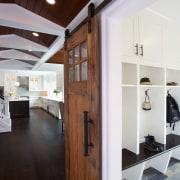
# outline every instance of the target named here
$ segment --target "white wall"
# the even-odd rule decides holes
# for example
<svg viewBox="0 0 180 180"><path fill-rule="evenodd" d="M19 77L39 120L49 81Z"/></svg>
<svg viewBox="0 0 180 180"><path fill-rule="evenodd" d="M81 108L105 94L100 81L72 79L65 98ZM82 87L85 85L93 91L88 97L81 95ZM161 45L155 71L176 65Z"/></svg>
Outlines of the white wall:
<svg viewBox="0 0 180 180"><path fill-rule="evenodd" d="M0 72L0 86L4 86L4 77L2 72Z"/></svg>
<svg viewBox="0 0 180 180"><path fill-rule="evenodd" d="M63 69L63 65L60 66L62 67L58 66L59 67L58 71L45 71L45 69L41 71L33 71L17 70L19 71L13 70L1 70L0 73L0 86L4 86L5 85L4 80L5 82L5 74L9 74L9 73L14 75L15 76L26 76L24 77L33 76L41 76L42 78L42 82L43 90L48 92L48 95L52 96L54 95L53 91L56 89L63 90L64 88L64 84ZM16 87L16 91L18 96L20 95L33 96L39 96L40 94L40 92L36 91L29 91L29 89L20 87Z"/></svg>
<svg viewBox="0 0 180 180"><path fill-rule="evenodd" d="M57 89L63 91L64 91L64 65L62 65L59 72L58 70L56 74L56 75Z"/></svg>
<svg viewBox="0 0 180 180"><path fill-rule="evenodd" d="M120 21L125 18L136 13L151 4L155 0L120 0L114 1L101 13L101 48L102 56L101 54L102 68L102 130L102 180L122 180L122 171L121 173L122 166L122 159L121 155L122 143L122 121L121 116L122 112L121 97L121 85L120 87L121 79L121 70L120 48L121 50L120 44L121 40L119 36L120 26Z"/></svg>

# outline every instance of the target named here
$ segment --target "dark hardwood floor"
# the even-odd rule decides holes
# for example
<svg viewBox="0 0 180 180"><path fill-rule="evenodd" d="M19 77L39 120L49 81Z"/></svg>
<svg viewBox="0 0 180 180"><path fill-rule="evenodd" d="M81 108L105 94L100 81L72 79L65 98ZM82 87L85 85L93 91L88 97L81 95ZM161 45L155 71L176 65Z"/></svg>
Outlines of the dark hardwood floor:
<svg viewBox="0 0 180 180"><path fill-rule="evenodd" d="M30 109L30 118L21 118L12 120L12 133L1 133L0 136L0 180L64 180L65 159L64 154L64 137L61 131L61 120L56 119L44 111L40 109Z"/></svg>

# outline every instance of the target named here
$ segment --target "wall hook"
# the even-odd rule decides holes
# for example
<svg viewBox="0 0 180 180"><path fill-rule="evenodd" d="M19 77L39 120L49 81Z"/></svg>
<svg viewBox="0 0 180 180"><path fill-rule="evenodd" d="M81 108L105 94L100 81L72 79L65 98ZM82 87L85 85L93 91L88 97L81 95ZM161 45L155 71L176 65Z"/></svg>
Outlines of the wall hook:
<svg viewBox="0 0 180 180"><path fill-rule="evenodd" d="M145 95L149 95L148 94L149 89L148 88L145 92Z"/></svg>
<svg viewBox="0 0 180 180"><path fill-rule="evenodd" d="M168 92L172 90L170 89L168 90L167 91L168 96L170 93Z"/></svg>

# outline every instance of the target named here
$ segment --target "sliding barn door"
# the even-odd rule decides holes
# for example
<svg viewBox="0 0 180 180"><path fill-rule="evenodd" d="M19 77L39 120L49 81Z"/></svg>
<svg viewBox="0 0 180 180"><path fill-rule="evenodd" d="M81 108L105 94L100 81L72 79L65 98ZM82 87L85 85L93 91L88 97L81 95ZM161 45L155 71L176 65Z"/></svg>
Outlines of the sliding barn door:
<svg viewBox="0 0 180 180"><path fill-rule="evenodd" d="M100 180L100 167L101 163L100 154L100 138L100 113L99 90L99 59L98 55L99 51L98 42L98 27L97 18L96 16L91 19L91 22L84 25L77 31L67 39L66 43L65 62L65 132L66 154L66 180Z"/></svg>

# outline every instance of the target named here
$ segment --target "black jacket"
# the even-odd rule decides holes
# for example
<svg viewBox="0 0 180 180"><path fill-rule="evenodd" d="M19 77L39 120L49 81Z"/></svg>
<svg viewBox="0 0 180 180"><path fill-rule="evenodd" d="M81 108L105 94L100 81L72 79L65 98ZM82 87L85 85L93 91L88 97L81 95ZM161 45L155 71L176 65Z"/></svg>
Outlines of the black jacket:
<svg viewBox="0 0 180 180"><path fill-rule="evenodd" d="M167 123L170 123L170 127L171 127L173 123L173 131L175 127L175 122L179 121L180 119L180 114L178 105L174 98L169 94L167 96L167 114L166 119L167 117Z"/></svg>

